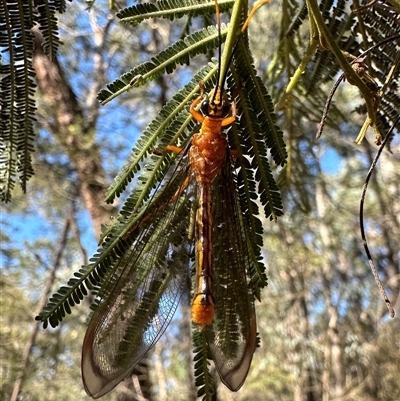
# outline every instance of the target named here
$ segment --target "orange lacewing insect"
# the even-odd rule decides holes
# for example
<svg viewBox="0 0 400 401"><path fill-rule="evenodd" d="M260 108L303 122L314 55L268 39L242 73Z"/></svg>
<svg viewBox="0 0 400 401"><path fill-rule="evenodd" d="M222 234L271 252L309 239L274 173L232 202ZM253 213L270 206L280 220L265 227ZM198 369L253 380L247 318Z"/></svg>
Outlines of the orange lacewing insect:
<svg viewBox="0 0 400 401"><path fill-rule="evenodd" d="M257 343L256 320L253 295L247 271L251 259L244 226L234 176L234 161L226 139L222 131L236 120L236 106L233 100L229 105L224 96L224 85L217 85L209 97L205 98L202 83L199 95L190 106L190 113L201 125L200 133L194 134L186 151L169 145L166 150L183 154L180 162L154 202L150 204L128 235L134 239L116 262L97 295L97 305L87 328L82 351L82 376L86 392L95 399L109 392L126 377L160 338L173 316L185 287L190 271L189 267L194 247L196 276L192 303L192 322L205 336L211 357L224 384L233 391L237 391L246 379ZM191 216L195 210L194 236L191 232ZM219 37L221 42L219 8L216 0ZM221 61L221 43L218 50Z"/></svg>

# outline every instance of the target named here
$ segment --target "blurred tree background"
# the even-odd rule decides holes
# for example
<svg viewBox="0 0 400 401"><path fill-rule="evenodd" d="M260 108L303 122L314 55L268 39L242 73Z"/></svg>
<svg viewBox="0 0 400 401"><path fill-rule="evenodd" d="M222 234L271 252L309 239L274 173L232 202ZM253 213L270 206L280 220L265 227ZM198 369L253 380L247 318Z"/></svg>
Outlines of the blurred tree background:
<svg viewBox="0 0 400 401"><path fill-rule="evenodd" d="M400 400L400 326L398 317L390 319L368 265L360 238L358 217L360 196L367 172L377 151L372 129L360 146L353 143L365 119L364 103L357 88L346 81L338 88L322 137L317 140L315 136L328 94L342 71L319 50L309 61L305 72L288 96L284 91L301 61L309 43L309 24L304 2L280 0L262 7L250 23L249 36L257 69L263 78L276 106L278 123L284 132L289 155L287 167L274 170L282 192L285 215L277 221L264 221L264 255L269 284L256 308L261 345L256 352L247 381L238 393L230 393L222 384L218 390L218 400L324 400ZM187 20L174 21L149 19L135 27L120 24L106 2L97 1L89 8L87 3L75 0L59 18L61 45L56 61L51 61L36 47L34 58L38 87L37 136L33 163L36 175L29 181L27 195L15 191L12 202L2 205L0 326L1 344L0 398L4 400L87 400L80 377L80 355L88 309L85 301L56 329L42 330L34 320L50 293L65 283L95 249L101 226L117 213L119 205L106 205L103 201L106 188L112 181L144 127L152 120L160 108L204 62L204 55L193 59L190 64L143 87L132 90L101 108L95 95L107 83L154 55L183 35ZM400 167L400 144L397 127L390 145L386 147L375 171L366 197L365 222L370 247L381 278L398 313L399 309ZM190 321L186 300L147 360L150 377L140 390L141 380L130 379L138 393L152 400L195 400L195 391L192 376ZM334 19L335 3L324 2L326 17L338 24L330 27L338 44L348 43L356 55L372 45L370 30L382 29L370 15L387 16L388 37L400 32L399 3L378 1L372 5L354 0L339 3L345 8L341 18ZM120 386L103 400L126 400L143 399ZM397 62L389 94L399 100L399 41L397 37ZM379 85L383 85L382 67L367 60L368 72ZM123 1L115 4L119 7L132 5ZM194 19L191 23L200 26L203 21ZM352 13L364 5L364 12Z"/></svg>

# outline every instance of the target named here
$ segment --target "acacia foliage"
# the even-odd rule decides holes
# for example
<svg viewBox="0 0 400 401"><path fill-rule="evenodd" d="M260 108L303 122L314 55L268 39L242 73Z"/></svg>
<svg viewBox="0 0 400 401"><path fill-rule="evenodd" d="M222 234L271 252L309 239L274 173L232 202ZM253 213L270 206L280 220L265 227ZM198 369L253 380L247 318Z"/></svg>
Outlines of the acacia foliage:
<svg viewBox="0 0 400 401"><path fill-rule="evenodd" d="M313 138L326 98L338 68L326 50L313 57L295 91L282 102L283 89L299 64L308 42L308 33L297 29L306 16L303 5L294 2L268 6L254 21L251 28L266 40L252 41L257 64L265 75L265 81L275 104L279 104L278 121L284 132L289 151L289 161L287 169L274 171L284 195L285 218L276 223L265 222L265 250L270 286L263 294L264 302L258 306L258 323L262 343L256 354L249 378L236 399L305 399L311 390L315 399L327 399L340 396L344 399L396 400L400 397L396 369L399 364L398 319L389 321L358 242L357 214L358 198L374 146L355 147L352 143L363 120L352 112L353 108L364 118L365 110L357 92L346 82L336 96L325 132L317 144ZM84 315L77 313L63 328L42 334L33 351L26 380L22 391L27 399L54 399L54 388L63 399L85 397L79 382L79 357ZM392 297L398 295L398 283L391 278L398 274L399 205L398 180L398 143L394 137L391 155L387 153L367 204L369 234L379 271L389 284ZM32 256L38 256L37 246L28 246L18 243L19 247L5 263L4 294L14 294L20 303L4 304L4 316L2 354L9 356L4 383L4 398L8 400L19 365L20 344L28 333L19 329L21 322L27 327L33 306L17 289L22 289L32 297L39 296L32 290L40 287L45 273L33 262L23 264L24 252ZM55 169L61 173L56 180L38 181L29 193L30 205L23 210L14 206L7 210L13 228L21 226L21 216L26 218L29 211L40 212L44 220L52 221L51 232L46 224L35 235L56 238L57 222L65 209L65 201L71 193L58 190L61 182L64 190L76 178L71 161L54 142L48 135L40 135L36 162L42 177ZM177 390L170 398L186 399L188 362L178 351L187 337L173 335L182 322L178 320L160 342L162 359L156 377L155 398L163 386ZM113 128L102 131L101 126L107 122L113 124L118 107L127 121L133 112L140 117L131 123L139 124L154 106L154 94L158 93L157 87L150 87L141 97L133 92L109 111L97 126L96 145L102 147L105 163L111 164L119 147ZM334 11L336 4L326 2L321 5L326 19L347 20L341 25L331 22L334 29L341 27L342 44L351 43L355 55L363 43L353 41L361 22L343 6ZM90 87L85 68L73 56L62 59L71 87L79 81ZM381 15L386 13L391 22L394 14L380 2L364 12L366 25L385 27ZM387 57L376 48L377 59L387 60L377 65L373 60L368 73L382 86L385 72L396 57ZM82 42L90 60L96 52L81 34L79 44L67 41L66 55L78 54ZM153 43L149 38L133 43L137 52ZM388 93L396 101L398 72ZM114 37L108 44L123 46L124 40ZM64 266L70 265L74 258L69 249ZM4 243L12 244L19 235L12 233ZM368 29L377 36L382 29ZM374 14L382 23L374 25ZM390 23L388 29L395 29L396 24ZM170 29L169 25L158 25L164 29ZM83 206L78 219L83 219ZM70 342L63 338L71 334ZM233 395L221 395L228 400ZM180 83L171 79L172 86ZM48 245L47 252L55 251ZM53 369L48 370L49 359ZM134 106L131 110L126 99Z"/></svg>

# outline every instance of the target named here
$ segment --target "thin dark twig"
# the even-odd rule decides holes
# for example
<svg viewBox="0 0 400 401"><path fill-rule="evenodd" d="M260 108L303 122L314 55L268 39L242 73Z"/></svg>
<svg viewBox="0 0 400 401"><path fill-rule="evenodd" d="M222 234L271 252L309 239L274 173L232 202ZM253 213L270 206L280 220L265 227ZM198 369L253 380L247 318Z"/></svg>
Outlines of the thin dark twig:
<svg viewBox="0 0 400 401"><path fill-rule="evenodd" d="M398 116L394 123L388 132L378 150L377 154L374 159L369 170L364 184L360 202L359 215L361 236L363 243L364 248L368 258L369 264L379 289L380 293L384 300L389 311L390 318L394 318L395 314L393 307L388 297L381 281L377 272L376 267L374 263L368 246L364 228L364 207L365 197L368 185L373 171L386 144L388 139L390 136L396 125L400 120L400 116Z"/></svg>
<svg viewBox="0 0 400 401"><path fill-rule="evenodd" d="M346 74L342 73L331 90L325 105L319 128L316 135L316 139L319 139L321 136L329 110L332 99L339 85L344 78ZM376 44L372 46L358 56L352 60L351 65L357 62L362 62L362 59L371 51L387 43L395 40L400 39L400 33L391 37L387 38Z"/></svg>
<svg viewBox="0 0 400 401"><path fill-rule="evenodd" d="M328 98L324 107L323 113L316 136L316 139L319 139L322 134L322 133L325 123L329 110L332 99L341 82L344 78L344 73L341 74L341 75L335 83L330 92Z"/></svg>
<svg viewBox="0 0 400 401"><path fill-rule="evenodd" d="M35 315L40 313L44 307L46 303L53 285L56 278L56 273L61 264L62 256L67 246L68 237L70 232L72 209L70 203L64 223L64 226L62 234L52 267L51 266L50 274L46 282L42 297L39 301L34 313ZM38 336L40 323L38 322L32 324L28 338L23 348L22 355L22 360L20 363L21 368L17 373L16 379L14 383L10 401L16 401L21 393L24 378L26 377L29 366L29 361Z"/></svg>

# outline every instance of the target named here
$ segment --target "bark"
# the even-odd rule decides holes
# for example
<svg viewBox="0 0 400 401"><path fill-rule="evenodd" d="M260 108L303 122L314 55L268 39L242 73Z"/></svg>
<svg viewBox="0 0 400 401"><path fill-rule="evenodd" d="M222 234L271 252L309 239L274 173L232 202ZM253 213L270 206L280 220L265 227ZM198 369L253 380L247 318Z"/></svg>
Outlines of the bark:
<svg viewBox="0 0 400 401"><path fill-rule="evenodd" d="M89 125L85 121L83 110L70 86L66 81L61 67L57 60L50 60L41 49L41 35L36 34L35 52L33 62L37 78L38 87L45 100L47 113L42 120L47 122L47 128L54 136L68 157L77 174L79 191L86 207L91 217L94 229L97 236L101 233L101 225L108 222L111 214L116 212L114 207L107 205L104 201L107 182L104 170L102 166L100 151L95 142L96 121L92 119Z"/></svg>

